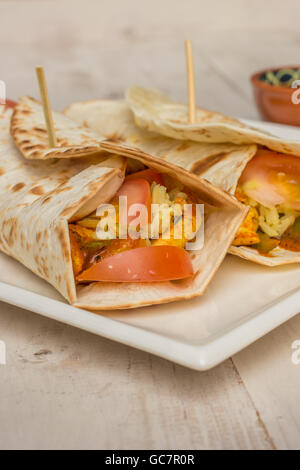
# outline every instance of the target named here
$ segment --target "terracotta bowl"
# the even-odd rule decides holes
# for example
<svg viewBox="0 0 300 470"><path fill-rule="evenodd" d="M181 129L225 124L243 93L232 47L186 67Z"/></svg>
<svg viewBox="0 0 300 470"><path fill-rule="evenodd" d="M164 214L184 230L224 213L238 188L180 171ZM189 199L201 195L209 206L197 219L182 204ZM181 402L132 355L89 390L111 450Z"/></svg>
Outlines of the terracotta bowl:
<svg viewBox="0 0 300 470"><path fill-rule="evenodd" d="M251 80L254 92L255 101L262 117L267 120L279 123L287 124L296 126L300 126L300 104L294 104L292 101L292 96L296 91L298 89L283 86L272 85L261 80L260 77L265 73L269 71L273 71L275 72L281 69L286 69L290 68L295 69L300 69L300 66L291 66L289 67L279 67L272 69L268 69L258 72L251 76ZM299 88L297 96L300 100L300 91Z"/></svg>

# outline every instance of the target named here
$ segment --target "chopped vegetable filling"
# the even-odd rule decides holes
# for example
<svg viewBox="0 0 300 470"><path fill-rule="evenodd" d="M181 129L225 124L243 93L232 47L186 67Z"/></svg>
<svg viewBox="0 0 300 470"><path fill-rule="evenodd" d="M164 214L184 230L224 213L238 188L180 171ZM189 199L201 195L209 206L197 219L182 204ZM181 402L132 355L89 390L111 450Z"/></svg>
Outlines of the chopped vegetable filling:
<svg viewBox="0 0 300 470"><path fill-rule="evenodd" d="M293 251L300 251L300 158L262 149L258 151L257 155L248 163L240 179L235 195L238 200L250 206L249 212L235 237L233 245L238 246L252 246L262 253L268 253L278 246Z"/></svg>
<svg viewBox="0 0 300 470"><path fill-rule="evenodd" d="M113 208L112 212L98 215L96 211L84 218L69 224L70 239L74 274L78 282L108 281L115 282L149 282L182 279L193 275L193 267L189 256L185 248L186 243L192 239L200 228L201 222L196 216L196 198L181 185L165 185L163 175L154 170L147 169L129 175L125 179L123 184L111 202ZM141 204L149 210L146 222L148 236L143 236L141 223L137 223L134 231L127 230L126 238L122 237L124 221L120 206L120 196L127 196L127 225L130 225L141 212L131 213L129 208L134 204ZM183 209L185 204L189 204L193 209L186 214ZM153 211L151 204L155 204L155 215L152 219ZM112 230L112 222L115 222L115 230ZM157 232L153 235L155 227Z"/></svg>

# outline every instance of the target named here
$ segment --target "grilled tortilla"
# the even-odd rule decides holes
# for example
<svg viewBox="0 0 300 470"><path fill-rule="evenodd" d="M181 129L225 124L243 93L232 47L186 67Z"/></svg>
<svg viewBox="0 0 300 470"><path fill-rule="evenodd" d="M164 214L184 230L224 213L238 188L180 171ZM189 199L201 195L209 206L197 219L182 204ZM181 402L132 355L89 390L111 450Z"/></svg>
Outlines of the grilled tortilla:
<svg viewBox="0 0 300 470"><path fill-rule="evenodd" d="M198 142L217 143L254 144L259 144L265 146L274 151L286 153L300 156L300 141L285 140L269 133L246 125L237 120L217 112L206 110L202 108L197 108L196 113L196 122L192 124L188 122L188 110L187 105L174 102L157 90L150 90L136 86L132 86L127 90L126 95L128 103L134 114L136 124L140 127L179 140L189 140Z"/></svg>
<svg viewBox="0 0 300 470"><path fill-rule="evenodd" d="M86 285L76 284L72 263L72 256L68 223L84 217L93 212L100 204L110 201L122 184L125 174L125 161L123 157L114 156L96 164L93 159L85 158L39 161L25 160L16 147L9 133L10 120L12 112L2 108L0 116L0 250L16 259L36 274L54 286L71 304L93 310L130 308L166 302L198 296L202 294L220 265L237 230L247 213L247 208L222 191L213 187L206 181L199 182L198 177L161 160L153 159L139 152L132 154L122 151L146 166L157 170L180 182L194 193L205 204L204 246L200 251L190 253L195 275L191 278L182 281L149 283L134 283L92 282Z"/></svg>
<svg viewBox="0 0 300 470"><path fill-rule="evenodd" d="M15 143L25 158L36 160L56 158L69 158L103 154L100 147L100 143L103 139L99 134L87 129L81 127L76 123L62 114L54 111L52 111L55 132L57 143L57 147L50 149L49 145L46 125L41 103L33 98L29 97L22 97L14 108L11 120L10 131Z"/></svg>
<svg viewBox="0 0 300 470"><path fill-rule="evenodd" d="M66 109L65 113L76 122L87 125L91 129L98 132L109 140L109 142L102 141L101 146L107 150L117 151L121 144L131 146L156 158L180 166L232 194L236 194L239 180L247 165L257 153L260 141L255 138L251 144L245 144L197 142L189 140L176 140L139 127L135 124L135 120L140 124L139 118L133 114L126 102L97 100L88 102L75 103ZM229 252L254 262L270 266L300 262L300 253L277 245L271 252L265 253L256 246L258 241L256 232L257 228L253 208L242 226L244 240L253 241L254 245L245 246L240 232L235 242L241 241L240 245L231 247ZM300 143L296 141L292 144L272 138L275 143L273 147L282 151L299 153ZM204 115L202 120L208 124L208 115ZM224 123L228 121L221 116L220 121ZM269 140L263 140L266 146ZM159 125L156 130L159 129L164 134ZM230 120L232 126L234 120ZM169 111L173 109L171 105ZM210 113L211 118L214 113Z"/></svg>

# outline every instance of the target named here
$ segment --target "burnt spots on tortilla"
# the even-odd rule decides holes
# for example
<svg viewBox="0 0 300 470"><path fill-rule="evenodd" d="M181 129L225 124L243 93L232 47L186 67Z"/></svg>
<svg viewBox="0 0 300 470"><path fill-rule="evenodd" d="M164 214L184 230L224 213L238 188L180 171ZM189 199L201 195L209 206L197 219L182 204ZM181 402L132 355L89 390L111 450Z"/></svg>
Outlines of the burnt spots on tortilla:
<svg viewBox="0 0 300 470"><path fill-rule="evenodd" d="M12 218L8 220L7 223L11 225L8 235L7 242L10 247L13 246L17 238L17 220L16 218Z"/></svg>
<svg viewBox="0 0 300 470"><path fill-rule="evenodd" d="M60 215L64 217L68 217L73 211L73 207L71 205L70 207L64 208L61 213Z"/></svg>
<svg viewBox="0 0 300 470"><path fill-rule="evenodd" d="M196 132L200 135L203 135L207 137L209 137L212 135L206 130L208 129L203 128L205 129L200 129Z"/></svg>
<svg viewBox="0 0 300 470"><path fill-rule="evenodd" d="M8 240L5 234L3 232L2 234L2 238L6 244L7 246L8 244Z"/></svg>
<svg viewBox="0 0 300 470"><path fill-rule="evenodd" d="M64 138L57 136L56 137L57 146L64 147L69 147L69 142Z"/></svg>
<svg viewBox="0 0 300 470"><path fill-rule="evenodd" d="M50 231L47 229L46 229L42 232L43 234L43 239L44 243L42 243L42 246L48 247L48 246L50 239ZM55 255L53 255L53 258L55 258Z"/></svg>
<svg viewBox="0 0 300 470"><path fill-rule="evenodd" d="M4 173L5 175L5 170L4 169L0 167L0 175L1 177Z"/></svg>
<svg viewBox="0 0 300 470"><path fill-rule="evenodd" d="M45 203L51 202L49 201L53 198L51 196L47 196L42 202L42 204L47 204Z"/></svg>
<svg viewBox="0 0 300 470"><path fill-rule="evenodd" d="M69 182L69 178L65 176L59 176L57 180L60 185L62 185L66 183L68 180Z"/></svg>
<svg viewBox="0 0 300 470"><path fill-rule="evenodd" d="M44 274L43 271L40 266L37 266L37 271L40 276L43 277Z"/></svg>
<svg viewBox="0 0 300 470"><path fill-rule="evenodd" d="M121 142L127 140L122 135L117 132L116 132L110 136L107 136L107 140L108 139L113 142Z"/></svg>
<svg viewBox="0 0 300 470"><path fill-rule="evenodd" d="M62 192L68 191L72 189L72 186L63 186L65 187L60 187L55 190L54 193L56 195Z"/></svg>
<svg viewBox="0 0 300 470"><path fill-rule="evenodd" d="M182 143L178 146L176 150L179 151L183 151L187 150L190 146L190 143L188 142L184 142Z"/></svg>
<svg viewBox="0 0 300 470"><path fill-rule="evenodd" d="M11 132L13 135L22 134L27 134L28 132L28 130L26 129L16 129L12 128L11 131ZM14 121L17 125L19 123L17 119L15 117Z"/></svg>
<svg viewBox="0 0 300 470"><path fill-rule="evenodd" d="M23 232L21 232L20 236L20 240L21 246L24 250L25 247L25 244L26 240Z"/></svg>
<svg viewBox="0 0 300 470"><path fill-rule="evenodd" d="M214 165L220 161L224 159L225 159L228 154L224 152L215 155L211 155L193 164L190 170L193 173L197 175L201 175L202 174Z"/></svg>
<svg viewBox="0 0 300 470"><path fill-rule="evenodd" d="M73 149L71 148L67 150L67 153L72 155L74 151L74 153L78 153L91 152L91 153L95 151L99 151L100 149L98 145L94 144L92 146L92 144L90 145L86 145L85 147L79 148L81 147Z"/></svg>
<svg viewBox="0 0 300 470"><path fill-rule="evenodd" d="M55 230L58 236L58 238L61 244L63 254L67 259L71 256L69 244L69 241L63 228L58 226Z"/></svg>
<svg viewBox="0 0 300 470"><path fill-rule="evenodd" d="M36 240L38 244L40 240L41 238L41 234L42 236L41 232L37 232L36 235Z"/></svg>
<svg viewBox="0 0 300 470"><path fill-rule="evenodd" d="M39 158L41 154L42 153L37 150L33 151L35 152L32 152L29 154L30 158L35 157ZM46 150L46 145L45 148Z"/></svg>
<svg viewBox="0 0 300 470"><path fill-rule="evenodd" d="M16 192L22 189L26 186L26 184L22 182L15 184L12 188L11 190L14 192Z"/></svg>
<svg viewBox="0 0 300 470"><path fill-rule="evenodd" d="M44 264L43 263L42 267L44 274L46 278L49 278L49 272L48 267Z"/></svg>
<svg viewBox="0 0 300 470"><path fill-rule="evenodd" d="M41 133L46 134L47 132L47 130L43 128L35 127L34 126L33 130L39 133Z"/></svg>
<svg viewBox="0 0 300 470"><path fill-rule="evenodd" d="M39 265L41 268L46 278L50 277L49 276L49 271L47 265L47 263L45 257L41 257L40 259L40 263Z"/></svg>
<svg viewBox="0 0 300 470"><path fill-rule="evenodd" d="M37 145L24 146L23 149L24 150L44 150L45 146L40 144L35 144Z"/></svg>
<svg viewBox="0 0 300 470"><path fill-rule="evenodd" d="M30 193L34 194L35 195L42 195L44 194L44 190L42 186L37 186L33 187L30 191Z"/></svg>

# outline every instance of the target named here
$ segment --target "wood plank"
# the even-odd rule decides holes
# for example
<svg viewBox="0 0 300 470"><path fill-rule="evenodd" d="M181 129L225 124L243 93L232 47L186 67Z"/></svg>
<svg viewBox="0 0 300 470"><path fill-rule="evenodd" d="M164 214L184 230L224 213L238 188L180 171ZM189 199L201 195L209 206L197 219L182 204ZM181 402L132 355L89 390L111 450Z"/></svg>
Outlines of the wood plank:
<svg viewBox="0 0 300 470"><path fill-rule="evenodd" d="M292 363L292 346L293 342L300 339L300 315L294 318L235 356L233 361L262 419L275 446L279 449L300 449L300 413L299 404L300 382L300 366Z"/></svg>
<svg viewBox="0 0 300 470"><path fill-rule="evenodd" d="M244 448L271 449L272 445L258 417L244 386L230 360L209 372L201 374L147 354L5 304L0 304L0 336L7 344L7 366L0 366L0 448L36 448L83 448L128 449L132 448L165 449L189 449L206 448L232 449Z"/></svg>

